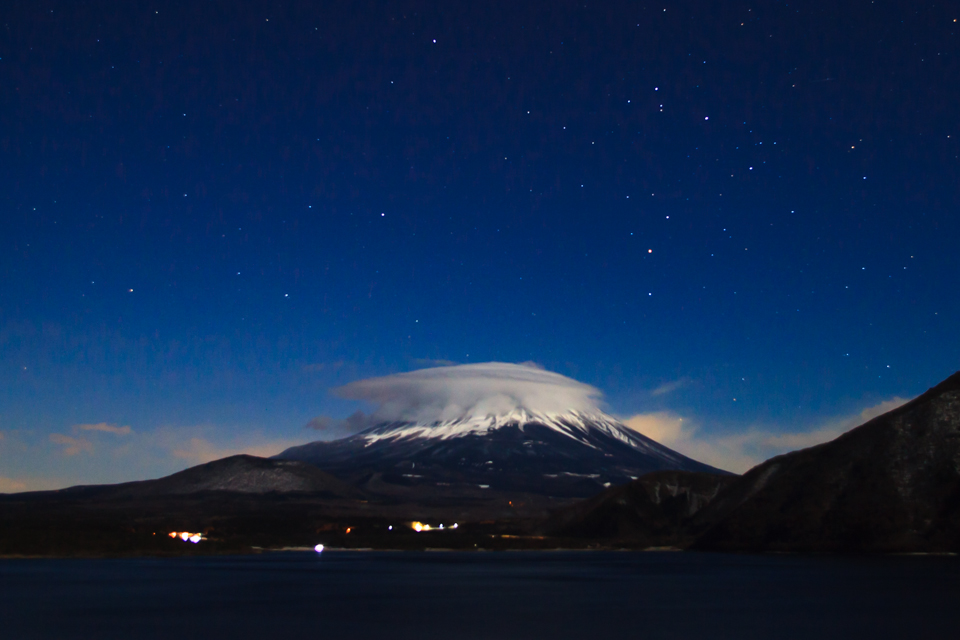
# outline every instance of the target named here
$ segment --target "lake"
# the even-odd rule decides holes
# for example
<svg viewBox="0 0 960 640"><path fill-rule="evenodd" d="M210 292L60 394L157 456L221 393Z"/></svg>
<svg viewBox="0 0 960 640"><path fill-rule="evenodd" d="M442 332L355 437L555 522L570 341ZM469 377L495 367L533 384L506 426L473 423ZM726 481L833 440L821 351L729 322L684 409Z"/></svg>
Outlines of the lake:
<svg viewBox="0 0 960 640"><path fill-rule="evenodd" d="M0 636L11 639L46 638L261 638L296 637L509 639L624 638L953 638L960 628L960 558L949 556L851 557L756 556L663 552L328 552L288 552L246 556L153 559L0 559Z"/></svg>

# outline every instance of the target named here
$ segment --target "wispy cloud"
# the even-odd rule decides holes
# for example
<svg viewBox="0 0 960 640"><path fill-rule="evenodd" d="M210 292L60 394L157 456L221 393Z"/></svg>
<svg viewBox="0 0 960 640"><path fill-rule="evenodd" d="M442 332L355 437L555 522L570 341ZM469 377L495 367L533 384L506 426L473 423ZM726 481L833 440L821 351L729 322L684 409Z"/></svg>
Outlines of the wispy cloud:
<svg viewBox="0 0 960 640"><path fill-rule="evenodd" d="M13 493L27 490L27 484L21 481L4 477L0 477L0 493Z"/></svg>
<svg viewBox="0 0 960 640"><path fill-rule="evenodd" d="M64 447L62 453L68 456L72 456L77 455L82 452L93 453L93 443L86 439L81 437L73 437L57 433L54 433L49 435L49 440L53 443Z"/></svg>
<svg viewBox="0 0 960 640"><path fill-rule="evenodd" d="M663 383L650 392L650 396L660 396L669 394L686 386L691 382L688 378L680 378L680 379Z"/></svg>
<svg viewBox="0 0 960 640"><path fill-rule="evenodd" d="M241 453L265 457L277 454L285 449L311 440L307 431L298 429L296 423L267 430L224 424L164 425L155 427L145 426L133 429L123 423L74 423L54 434L13 428L4 431L5 440L0 441L0 492L13 492L57 489L80 484L114 483L162 477L194 465Z"/></svg>
<svg viewBox="0 0 960 640"><path fill-rule="evenodd" d="M302 440L284 440L237 446L227 446L216 444L204 438L198 437L192 437L186 442L171 451L172 455L176 459L184 460L192 464L200 464L235 455L244 454L262 457L269 457L277 454L291 446L302 444Z"/></svg>
<svg viewBox="0 0 960 640"><path fill-rule="evenodd" d="M0 493L14 493L32 491L44 491L60 489L69 486L75 486L78 482L71 482L60 478L39 476L25 476L23 477L0 477Z"/></svg>
<svg viewBox="0 0 960 640"><path fill-rule="evenodd" d="M49 434L49 441L62 447L62 453L67 456L75 456L81 453L93 454L94 450L94 443L89 439L81 435L71 436L58 433ZM133 433L129 426L118 426L107 423L74 424L71 428L74 434L87 433L106 433L123 436Z"/></svg>
<svg viewBox="0 0 960 640"><path fill-rule="evenodd" d="M129 435L132 431L130 426L118 426L102 422L103 423L89 424L78 424L73 426L72 428L74 432L85 431L89 431L110 433L118 435Z"/></svg>
<svg viewBox="0 0 960 640"><path fill-rule="evenodd" d="M324 439L335 439L345 437L360 432L372 424L371 416L368 416L361 411L356 411L345 419L338 419L323 415L311 419L304 427L318 432L324 436Z"/></svg>
<svg viewBox="0 0 960 640"><path fill-rule="evenodd" d="M792 431L772 425L754 426L739 432L712 433L704 429L696 421L671 412L659 412L635 415L623 421L626 425L685 455L722 469L741 473L773 456L823 443L834 439L843 433L904 404L906 399L895 397L864 409L856 414L836 417L824 421L808 430Z"/></svg>

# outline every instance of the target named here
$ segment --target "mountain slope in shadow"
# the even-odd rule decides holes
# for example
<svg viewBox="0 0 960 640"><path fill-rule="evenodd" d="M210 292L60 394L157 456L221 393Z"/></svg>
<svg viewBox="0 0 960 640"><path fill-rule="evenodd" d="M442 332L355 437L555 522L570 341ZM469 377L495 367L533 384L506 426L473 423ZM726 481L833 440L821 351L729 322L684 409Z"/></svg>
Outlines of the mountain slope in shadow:
<svg viewBox="0 0 960 640"><path fill-rule="evenodd" d="M693 548L707 550L785 552L931 552L960 551L960 371L907 404L874 419L825 444L775 457L761 464L740 477L692 519L691 531L700 534Z"/></svg>

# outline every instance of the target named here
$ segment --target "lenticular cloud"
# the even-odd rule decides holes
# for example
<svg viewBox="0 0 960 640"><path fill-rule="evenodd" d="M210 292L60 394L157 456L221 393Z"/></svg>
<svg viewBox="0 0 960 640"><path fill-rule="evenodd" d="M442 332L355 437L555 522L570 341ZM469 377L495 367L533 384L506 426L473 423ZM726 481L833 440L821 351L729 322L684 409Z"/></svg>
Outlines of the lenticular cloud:
<svg viewBox="0 0 960 640"><path fill-rule="evenodd" d="M590 414L599 413L598 401L601 395L598 389L559 374L544 370L533 365L491 362L485 363L432 368L353 382L337 389L336 393L343 398L368 401L379 406L372 417L378 421L404 420L429 423L492 415L499 415L518 410L539 413L558 413L572 411Z"/></svg>

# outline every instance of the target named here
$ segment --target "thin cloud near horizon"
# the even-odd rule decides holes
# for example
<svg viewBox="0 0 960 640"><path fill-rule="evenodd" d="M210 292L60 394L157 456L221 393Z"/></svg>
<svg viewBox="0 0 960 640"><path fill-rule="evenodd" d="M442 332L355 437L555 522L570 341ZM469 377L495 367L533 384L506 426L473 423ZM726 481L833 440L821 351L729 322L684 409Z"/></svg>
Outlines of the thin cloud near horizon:
<svg viewBox="0 0 960 640"><path fill-rule="evenodd" d="M72 430L76 431L89 431L109 433L117 435L128 435L132 433L132 430L130 426L118 426L104 422L99 423L89 424L79 424L73 425Z"/></svg>
<svg viewBox="0 0 960 640"><path fill-rule="evenodd" d="M736 473L743 473L774 456L824 443L906 403L909 399L895 397L867 407L857 413L828 418L805 430L790 430L772 425L753 426L738 432L711 433L704 430L697 420L669 411L664 411L636 414L622 420L625 425L682 454L715 467Z"/></svg>
<svg viewBox="0 0 960 640"><path fill-rule="evenodd" d="M83 453L93 453L93 443L85 438L80 437L78 438L58 433L53 433L48 436L51 443L64 447L61 452L66 456L71 457Z"/></svg>
<svg viewBox="0 0 960 640"><path fill-rule="evenodd" d="M677 380L669 381L662 384L650 391L650 395L656 397L666 395L678 390L689 385L691 381L687 378L684 377Z"/></svg>

